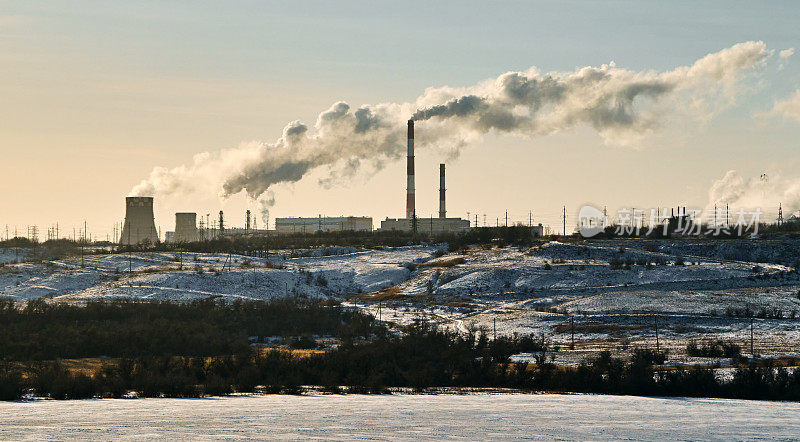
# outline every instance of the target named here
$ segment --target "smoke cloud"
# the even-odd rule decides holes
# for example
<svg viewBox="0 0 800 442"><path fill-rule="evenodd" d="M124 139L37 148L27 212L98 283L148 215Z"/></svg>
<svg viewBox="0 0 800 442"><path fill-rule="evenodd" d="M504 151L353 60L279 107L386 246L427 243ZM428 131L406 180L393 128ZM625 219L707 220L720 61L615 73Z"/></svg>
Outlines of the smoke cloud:
<svg viewBox="0 0 800 442"><path fill-rule="evenodd" d="M744 178L735 170L730 170L720 179L714 182L709 191L709 200L706 210L713 210L713 206L723 207L728 203L731 211L740 209L751 210L759 208L766 212L771 213L776 211L780 204L786 214L800 209L800 178L785 178L778 174L765 174L758 177Z"/></svg>
<svg viewBox="0 0 800 442"><path fill-rule="evenodd" d="M772 109L768 114L769 115L793 119L800 122L800 88L790 97L783 100L776 100Z"/></svg>
<svg viewBox="0 0 800 442"><path fill-rule="evenodd" d="M196 155L191 164L169 169L156 166L147 178L133 188L131 195L169 194L214 191L224 198L244 191L251 198L258 199L277 184L297 182L312 170L322 167L328 175L319 182L324 186L333 185L352 176L367 165L373 172L405 155L406 119L411 118L425 123L419 124L417 148L436 148L455 156L464 146L478 141L491 131L529 137L548 135L580 126L590 126L609 144L630 145L662 124L669 115L686 111L702 109L705 114L720 103L732 101L738 92L737 84L746 73L763 65L770 54L763 42L745 42L708 55L689 65L662 72L626 70L612 63L598 67L584 67L571 72L541 73L536 67L520 72L508 72L470 87L461 88L443 87L429 88L413 102L366 105L354 109L345 102L337 102L320 114L312 128L296 120L288 124L277 141L244 143L237 148Z"/></svg>

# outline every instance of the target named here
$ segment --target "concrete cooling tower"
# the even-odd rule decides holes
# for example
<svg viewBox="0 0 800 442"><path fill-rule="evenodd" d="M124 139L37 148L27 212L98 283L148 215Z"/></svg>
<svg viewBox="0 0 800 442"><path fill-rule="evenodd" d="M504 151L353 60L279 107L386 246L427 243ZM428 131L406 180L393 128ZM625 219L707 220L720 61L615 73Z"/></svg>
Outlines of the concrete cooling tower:
<svg viewBox="0 0 800 442"><path fill-rule="evenodd" d="M155 243L159 241L158 234L154 222L153 201L153 197L126 197L126 214L122 233L119 239L120 244L128 245L139 244L143 242Z"/></svg>
<svg viewBox="0 0 800 442"><path fill-rule="evenodd" d="M199 240L198 231L196 221L197 213L175 213L175 225L174 242L194 242Z"/></svg>

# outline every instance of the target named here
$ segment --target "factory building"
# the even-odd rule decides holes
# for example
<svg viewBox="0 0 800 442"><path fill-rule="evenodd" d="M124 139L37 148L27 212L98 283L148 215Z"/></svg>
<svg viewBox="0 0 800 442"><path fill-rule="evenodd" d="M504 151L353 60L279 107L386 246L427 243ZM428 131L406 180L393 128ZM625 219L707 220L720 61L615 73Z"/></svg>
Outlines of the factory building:
<svg viewBox="0 0 800 442"><path fill-rule="evenodd" d="M300 217L280 218L275 218L275 229L276 233L313 233L319 231L327 232L334 231L371 231L373 228L372 217L350 217L310 217L304 218Z"/></svg>
<svg viewBox="0 0 800 442"><path fill-rule="evenodd" d="M128 245L140 244L145 242L156 243L159 241L158 233L155 226L153 207L153 197L126 197L126 211L124 225L119 240L119 244Z"/></svg>
<svg viewBox="0 0 800 442"><path fill-rule="evenodd" d="M470 228L469 220L458 218L447 218L446 214L445 181L445 164L440 164L439 171L440 177L439 200L439 217L421 218L416 214L415 203L414 121L408 119L407 162L407 185L406 218L387 218L381 222L380 230L387 231L411 231L415 229L419 233L437 234L442 233L463 231ZM416 216L416 227L414 220Z"/></svg>
<svg viewBox="0 0 800 442"><path fill-rule="evenodd" d="M417 232L423 234L436 234L463 231L470 228L470 221L459 218L444 218L430 217L428 218L417 218ZM412 220L403 218L396 219L387 218L381 221L380 231L409 231L413 230Z"/></svg>

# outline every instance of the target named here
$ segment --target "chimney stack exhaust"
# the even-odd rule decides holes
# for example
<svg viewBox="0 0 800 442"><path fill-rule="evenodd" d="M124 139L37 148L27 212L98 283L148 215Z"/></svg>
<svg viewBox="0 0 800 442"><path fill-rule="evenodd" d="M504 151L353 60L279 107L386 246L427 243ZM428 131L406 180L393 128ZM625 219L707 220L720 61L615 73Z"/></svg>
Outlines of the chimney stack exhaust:
<svg viewBox="0 0 800 442"><path fill-rule="evenodd" d="M410 119L408 122L407 159L407 194L406 217L408 219L413 219L415 215L415 194L414 149L414 121Z"/></svg>
<svg viewBox="0 0 800 442"><path fill-rule="evenodd" d="M440 177L439 200L439 218L446 219L446 212L445 189L446 191L445 182L445 164L440 164Z"/></svg>

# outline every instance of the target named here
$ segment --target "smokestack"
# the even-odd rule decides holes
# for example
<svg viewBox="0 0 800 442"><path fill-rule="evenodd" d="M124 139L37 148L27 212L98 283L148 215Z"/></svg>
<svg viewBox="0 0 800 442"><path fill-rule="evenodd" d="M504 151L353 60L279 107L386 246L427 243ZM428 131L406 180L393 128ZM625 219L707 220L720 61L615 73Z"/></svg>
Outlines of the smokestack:
<svg viewBox="0 0 800 442"><path fill-rule="evenodd" d="M415 176L414 167L414 122L411 118L408 122L408 139L407 144L408 148L407 155L407 197L406 218L410 219L414 218L415 212L415 181L414 174Z"/></svg>
<svg viewBox="0 0 800 442"><path fill-rule="evenodd" d="M156 243L160 240L154 223L153 204L153 197L126 197L126 214L123 229L119 241L120 244L130 245L137 244L144 242Z"/></svg>
<svg viewBox="0 0 800 442"><path fill-rule="evenodd" d="M440 177L439 200L439 218L446 218L445 187L445 164L440 164Z"/></svg>
<svg viewBox="0 0 800 442"><path fill-rule="evenodd" d="M248 209L246 212L246 224L245 229L249 231L250 230L251 222L251 211Z"/></svg>
<svg viewBox="0 0 800 442"><path fill-rule="evenodd" d="M223 236L225 228L224 225L224 219L223 212L221 209L219 212L219 222L218 226L219 230L219 236Z"/></svg>

